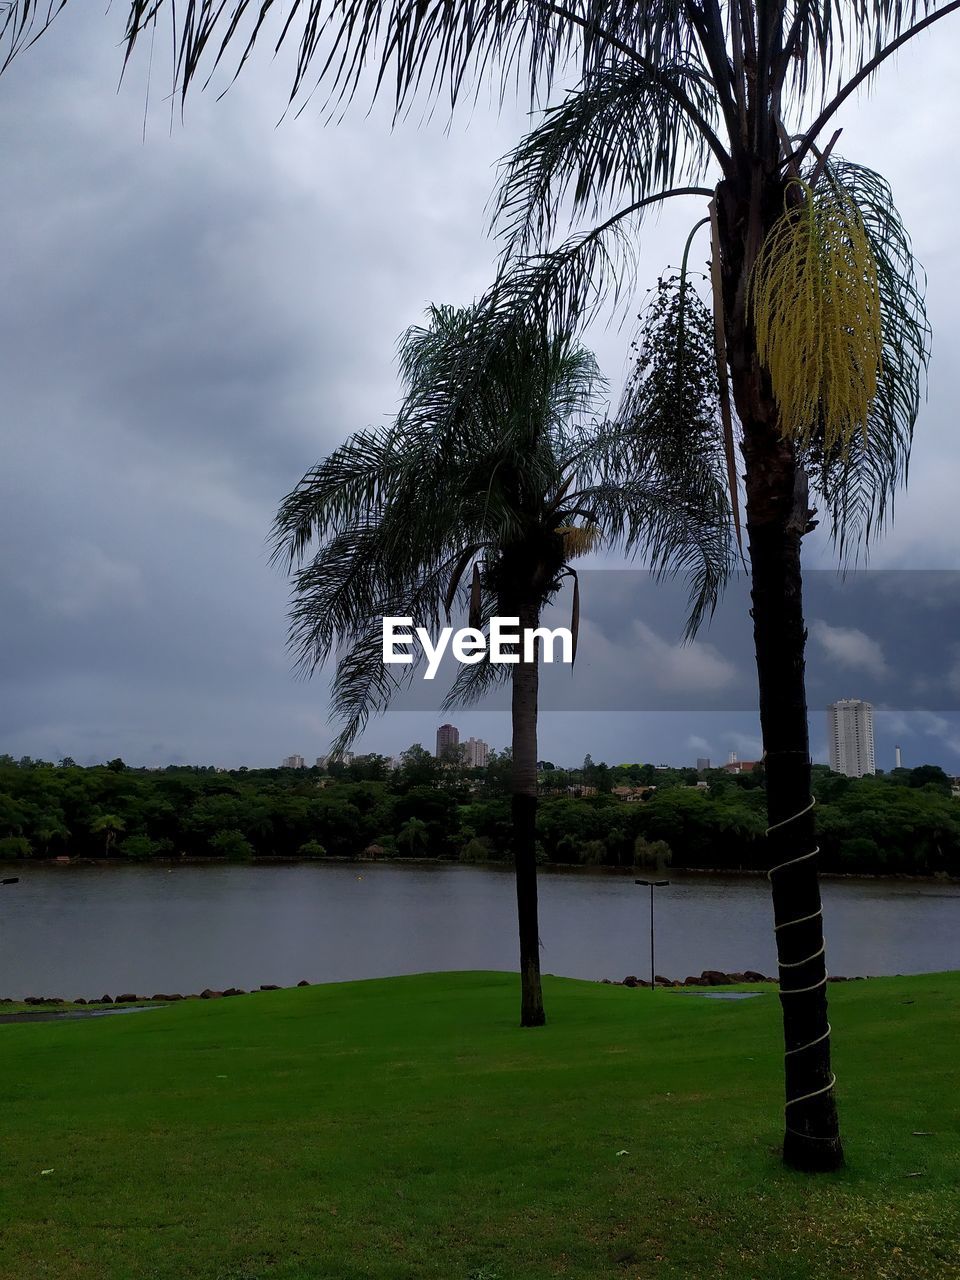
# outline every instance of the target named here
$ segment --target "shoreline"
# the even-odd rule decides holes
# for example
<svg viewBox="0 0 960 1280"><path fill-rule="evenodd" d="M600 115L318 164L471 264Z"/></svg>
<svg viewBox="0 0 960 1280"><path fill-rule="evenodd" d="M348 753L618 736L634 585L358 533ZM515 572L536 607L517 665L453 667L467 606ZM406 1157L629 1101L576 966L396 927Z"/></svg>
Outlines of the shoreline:
<svg viewBox="0 0 960 1280"><path fill-rule="evenodd" d="M320 858L289 856L260 856L239 862L222 856L133 859L117 858L92 858L79 856L20 860L0 860L0 869L22 871L30 867L49 869L84 867L98 868L155 866L170 869L177 867L229 866L248 867L319 865L352 866L464 867L469 869L514 871L509 859L461 862L456 858L409 858L394 856L372 858L327 856ZM960 886L960 878L941 874L914 875L905 873L844 872L821 870L818 875L821 880L907 883ZM642 875L650 869L637 866L584 865L577 863L545 863L537 867L538 873L549 874L553 873L628 877ZM666 876L732 879L765 879L768 873L762 869L689 867L677 866L665 869Z"/></svg>
<svg viewBox="0 0 960 1280"><path fill-rule="evenodd" d="M222 989L205 988L188 994L160 993L149 996L130 992L112 996L107 993L98 998L77 997L72 999L55 996L0 997L0 1011L11 1005L24 1005L29 1007L0 1013L0 1023L47 1020L56 1017L77 1017L158 1007L184 1001L208 1001L280 991L289 991L317 986L331 986L359 981L354 978L315 983L304 979L292 985L263 984L250 988L230 987ZM683 980L656 974L654 986L659 989L718 989L748 987L779 987L779 979L754 970L736 971L705 969L698 975L689 975ZM591 984L649 990L652 982L631 974L622 979L578 979ZM829 983L867 982L880 975L830 976ZM381 981L412 975L387 975L365 981ZM467 971L443 971L447 977ZM896 974L898 978L914 975Z"/></svg>

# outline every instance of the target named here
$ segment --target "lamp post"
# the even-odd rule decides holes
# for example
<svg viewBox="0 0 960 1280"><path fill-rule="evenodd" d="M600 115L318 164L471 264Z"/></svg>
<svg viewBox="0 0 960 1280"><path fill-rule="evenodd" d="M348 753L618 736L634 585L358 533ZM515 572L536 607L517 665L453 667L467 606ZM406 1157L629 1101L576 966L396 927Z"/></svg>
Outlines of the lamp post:
<svg viewBox="0 0 960 1280"><path fill-rule="evenodd" d="M655 881L643 879L636 879L635 884L641 886L648 886L650 890L650 940L651 990L655 990L655 940L654 917L654 892L656 888L665 887L671 883L667 880L661 880Z"/></svg>

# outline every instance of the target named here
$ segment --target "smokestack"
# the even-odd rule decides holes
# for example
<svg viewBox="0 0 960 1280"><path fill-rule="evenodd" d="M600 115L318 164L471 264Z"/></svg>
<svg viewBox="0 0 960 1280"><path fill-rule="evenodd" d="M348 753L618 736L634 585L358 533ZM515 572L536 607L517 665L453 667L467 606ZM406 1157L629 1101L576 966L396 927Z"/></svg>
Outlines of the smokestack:
<svg viewBox="0 0 960 1280"><path fill-rule="evenodd" d="M895 745L895 768L899 770L902 766L901 749L899 745Z"/></svg>

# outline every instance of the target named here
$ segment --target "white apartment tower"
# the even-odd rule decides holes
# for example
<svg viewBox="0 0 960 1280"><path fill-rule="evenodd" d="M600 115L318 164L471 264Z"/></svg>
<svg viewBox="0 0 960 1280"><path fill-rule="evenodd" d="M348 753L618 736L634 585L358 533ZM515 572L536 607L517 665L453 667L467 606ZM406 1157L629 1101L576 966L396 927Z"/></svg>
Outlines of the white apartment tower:
<svg viewBox="0 0 960 1280"><path fill-rule="evenodd" d="M842 699L828 706L828 734L830 766L833 771L852 777L859 777L876 772L872 703L857 699Z"/></svg>
<svg viewBox="0 0 960 1280"><path fill-rule="evenodd" d="M470 737L465 743L461 744L461 749L464 754L464 760L467 767L472 768L486 768L489 761L489 747L487 743L474 737Z"/></svg>

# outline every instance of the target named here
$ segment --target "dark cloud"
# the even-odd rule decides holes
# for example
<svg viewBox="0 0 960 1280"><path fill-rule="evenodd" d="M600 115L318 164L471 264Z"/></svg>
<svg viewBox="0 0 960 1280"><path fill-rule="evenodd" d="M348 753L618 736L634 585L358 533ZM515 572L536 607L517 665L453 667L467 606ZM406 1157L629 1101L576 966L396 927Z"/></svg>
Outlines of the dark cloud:
<svg viewBox="0 0 960 1280"><path fill-rule="evenodd" d="M525 127L523 103L497 116L483 104L447 132L445 119L390 128L388 112L355 110L336 128L322 126L319 107L277 125L285 95L284 69L260 57L222 100L200 92L171 123L164 56L157 52L145 117L146 58L142 56L117 92L123 13L100 16L75 3L0 80L5 231L0 277L3 466L0 470L0 751L93 760L120 753L134 762L274 763L293 750L319 755L328 745L325 680L295 681L284 648L285 583L267 564L265 540L279 498L350 430L386 418L396 404L395 342L429 301L467 301L488 283L496 250L484 234L495 163ZM731 605L693 649L677 650L678 603L670 593L638 595L630 609L599 589L587 594L579 671L548 704L542 721L543 753L557 758L690 759L699 754L757 754L749 621ZM900 505L898 531L878 547L876 564L955 566L957 458L951 411L960 389L950 351L958 328L953 176L939 156L939 128L920 128L925 113L945 119L943 93L957 94L945 40L902 58L899 77L844 119L846 153L887 170L929 271L938 353L915 457L912 491ZM644 284L679 255L692 212L677 201L645 236ZM959 740L932 687L918 703L930 718L895 730L948 764ZM433 737L433 712L397 710L369 728L362 744L390 751ZM590 336L615 390L624 369L625 333L600 327ZM827 700L813 664L825 645L855 661L858 638L833 635L813 625L811 705ZM502 712L457 713L463 728L504 746L509 736ZM841 612L821 621L874 639L895 671L900 653L859 616ZM940 656L919 674L944 673L953 613L924 621ZM881 667L849 669L849 693L882 692ZM621 712L623 687L634 680L651 693L644 714ZM809 563L830 564L831 550L824 538L809 547ZM925 83L938 84L940 98L923 105ZM694 696L678 712L678 690Z"/></svg>

